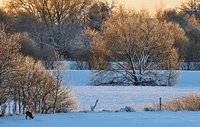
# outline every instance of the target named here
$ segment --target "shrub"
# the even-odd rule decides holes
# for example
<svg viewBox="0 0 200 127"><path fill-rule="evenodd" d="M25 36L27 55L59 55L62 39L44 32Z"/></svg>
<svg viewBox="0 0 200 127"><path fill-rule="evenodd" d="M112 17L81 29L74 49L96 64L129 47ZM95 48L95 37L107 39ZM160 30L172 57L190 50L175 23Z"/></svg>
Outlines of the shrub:
<svg viewBox="0 0 200 127"><path fill-rule="evenodd" d="M157 110L151 107L145 107L144 110L146 112L153 111L151 112L157 111Z"/></svg>
<svg viewBox="0 0 200 127"><path fill-rule="evenodd" d="M123 108L122 108L118 111L116 112L135 112L135 110L131 107L127 106Z"/></svg>
<svg viewBox="0 0 200 127"><path fill-rule="evenodd" d="M181 111L185 110L190 111L200 111L200 94L194 94L184 97L180 97L169 101L163 102L162 107L163 110L176 111ZM159 104L156 104L154 105L155 109L159 109Z"/></svg>

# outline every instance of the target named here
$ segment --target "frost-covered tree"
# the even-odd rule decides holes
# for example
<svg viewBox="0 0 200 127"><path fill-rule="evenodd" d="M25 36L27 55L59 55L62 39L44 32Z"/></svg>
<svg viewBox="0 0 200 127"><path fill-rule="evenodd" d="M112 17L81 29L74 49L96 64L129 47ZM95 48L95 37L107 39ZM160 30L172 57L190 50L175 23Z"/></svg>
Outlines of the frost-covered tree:
<svg viewBox="0 0 200 127"><path fill-rule="evenodd" d="M12 35L8 35L2 31L0 33L0 91L0 110L4 109L6 101L11 100L13 101L13 113L23 113L27 110L38 113L53 113L53 109L62 109L62 111L69 111L76 108L76 100L72 94L70 89L65 87L64 85L60 85L58 89L56 79L48 70L47 71L41 62L30 57L24 56L20 53L21 45L24 40L28 38L28 34L18 33ZM55 97L57 98L56 104L54 107L55 101Z"/></svg>
<svg viewBox="0 0 200 127"><path fill-rule="evenodd" d="M53 77L54 75L55 86L55 90L53 96L52 94L53 100L53 109L52 107L53 113L60 112L67 112L71 110L75 107L77 107L76 98L72 96L70 91L72 90L70 88L66 88L65 85L66 85L63 80L64 76L64 75L66 72L66 66L64 64L60 63L55 63L54 66L54 70L52 72ZM64 99L67 98L69 99ZM66 106L67 104L67 108Z"/></svg>
<svg viewBox="0 0 200 127"><path fill-rule="evenodd" d="M16 56L13 54L16 53L15 47L16 48L18 48L18 45L12 44L11 44L9 39L8 41L6 34L2 31L0 31L0 116L3 115L4 115L6 106L5 104L8 98L7 94L6 85L8 83L9 79L8 74L9 76L9 69L11 65L12 67L12 63L11 61L12 57Z"/></svg>
<svg viewBox="0 0 200 127"><path fill-rule="evenodd" d="M195 62L199 61L199 53L200 31L200 27L199 20L196 14L198 13L199 9L198 9L196 7L193 7L199 5L196 3L195 5L195 0L189 0L189 1L184 3L181 7L182 11L179 11L175 9L171 10L172 9L167 10L164 10L160 12L158 10L157 15L157 16L159 20L165 20L169 22L175 22L179 24L184 30L186 33L187 38L188 36L188 41L185 43L184 43L178 39L177 40L175 43L175 46L178 50L180 54L184 60L190 64L190 62ZM195 8L198 10L194 11L195 12L191 11L196 9ZM190 12L192 13L189 13Z"/></svg>
<svg viewBox="0 0 200 127"><path fill-rule="evenodd" d="M174 48L174 45L177 40L186 40L185 34L184 30L180 28L178 24L162 21L160 21L156 18L149 16L148 12L144 11L143 12L125 11L122 8L109 19L104 24L102 32L98 33L92 33L93 38L92 49L93 55L92 59L98 64L94 64L100 69L95 74L93 82L96 85L174 85L176 79L177 73L173 70L179 69L180 62L180 58L176 48ZM167 71L160 72L157 70L165 70Z"/></svg>

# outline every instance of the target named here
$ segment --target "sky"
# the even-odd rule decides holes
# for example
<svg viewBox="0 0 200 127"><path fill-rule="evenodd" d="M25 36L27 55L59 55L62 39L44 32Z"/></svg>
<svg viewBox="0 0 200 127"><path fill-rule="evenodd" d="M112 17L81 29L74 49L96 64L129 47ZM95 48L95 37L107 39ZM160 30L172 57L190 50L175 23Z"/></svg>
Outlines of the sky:
<svg viewBox="0 0 200 127"><path fill-rule="evenodd" d="M1 7L4 0L0 0L0 7Z"/></svg>
<svg viewBox="0 0 200 127"><path fill-rule="evenodd" d="M117 1L118 3L122 3L122 4L126 6L124 7L133 8L138 8L136 9L147 8L149 10L155 10L156 7L160 7L161 6L165 8L173 8L178 6L183 2L187 0L114 0Z"/></svg>

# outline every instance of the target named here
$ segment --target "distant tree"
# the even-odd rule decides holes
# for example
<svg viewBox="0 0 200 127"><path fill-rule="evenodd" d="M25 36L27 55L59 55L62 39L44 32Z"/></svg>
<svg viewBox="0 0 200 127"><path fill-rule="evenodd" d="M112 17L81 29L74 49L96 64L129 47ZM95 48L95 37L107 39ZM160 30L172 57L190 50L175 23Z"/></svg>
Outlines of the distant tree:
<svg viewBox="0 0 200 127"><path fill-rule="evenodd" d="M102 70L106 68L107 64L106 64L105 60L109 60L106 58L108 57L104 55L101 51L105 49L104 48L103 46L99 44L99 45L96 45L95 41L101 38L101 37L98 31L89 29L86 29L84 32L86 38L85 39L85 43L88 53L89 54L90 54L87 60L88 63L91 70L103 69ZM96 48L94 51L93 48L94 46L98 47L99 46L99 48Z"/></svg>
<svg viewBox="0 0 200 127"><path fill-rule="evenodd" d="M164 10L161 12L156 12L158 13L157 16L160 21L174 22L179 24L184 30L188 38L185 42L180 40L181 39L176 39L175 46L178 50L182 58L186 61L197 61L197 60L194 54L196 54L196 56L198 56L196 51L199 51L197 50L192 51L194 53L191 53L192 48L192 47L196 46L195 49L198 47L197 44L199 41L198 37L199 31L199 22L195 15L184 14L175 9L170 9L168 10ZM194 43L196 44L193 44Z"/></svg>
<svg viewBox="0 0 200 127"><path fill-rule="evenodd" d="M197 1L199 0L187 0L187 1L182 3L181 7L178 9L180 9L180 13L183 15L191 15L189 16L194 15L196 16L196 18L200 19L200 2Z"/></svg>
<svg viewBox="0 0 200 127"><path fill-rule="evenodd" d="M200 44L200 30L196 29L189 29L191 30L187 31L188 36L190 37L190 41L196 44Z"/></svg>
<svg viewBox="0 0 200 127"><path fill-rule="evenodd" d="M99 31L100 30L102 25L105 20L106 22L106 19L108 19L112 10L114 6L114 3L110 5L109 4L108 2L94 2L92 6L89 9L87 16L88 20L88 24L91 29Z"/></svg>
<svg viewBox="0 0 200 127"><path fill-rule="evenodd" d="M0 29L6 32L10 32L8 33L12 32L11 27L12 29L12 17L6 13L3 9L0 8Z"/></svg>
<svg viewBox="0 0 200 127"><path fill-rule="evenodd" d="M79 45L80 41L80 40L82 37L82 27L80 23L75 21L73 22L69 19L70 20L66 20L58 26L56 25L55 24L53 33L50 33L48 37L47 43L54 47L58 53L59 57L60 58L64 57L65 58L73 58L73 53L77 53L73 51L75 50L77 45Z"/></svg>
<svg viewBox="0 0 200 127"><path fill-rule="evenodd" d="M185 19L187 22L187 27L190 29L198 28L199 22L199 20L193 15L189 16L191 15L187 15L186 14Z"/></svg>
<svg viewBox="0 0 200 127"><path fill-rule="evenodd" d="M181 15L177 12L179 11L175 9L167 9L163 10L158 10L156 16L157 14L157 18L160 20L165 20L169 22L174 22L180 24L183 28L187 26L187 22L185 18L183 18L185 17Z"/></svg>
<svg viewBox="0 0 200 127"><path fill-rule="evenodd" d="M188 24L186 28L185 29L186 32L190 42L188 48L186 59L186 61L191 62L199 62L200 58L199 54L200 44L200 3L196 0L191 0L180 6L182 7L181 10L180 14L185 14L185 18Z"/></svg>
<svg viewBox="0 0 200 127"><path fill-rule="evenodd" d="M69 58L73 57L73 55L75 48L72 46L76 45L77 39L81 37L81 33L83 21L85 17L85 14L90 5L91 0L47 0L43 1L39 0L18 0L14 1L10 1L6 7L9 12L14 15L17 24L15 25L18 30L22 30L22 32L26 32L30 33L34 41L39 44L41 48L45 45L49 47L53 47L59 58Z"/></svg>
<svg viewBox="0 0 200 127"><path fill-rule="evenodd" d="M51 29L53 27L52 25L61 23L68 18L69 19L71 19L75 21L80 19L81 17L82 19L84 8L85 10L90 3L90 0L47 0L43 1L39 0L17 0L13 1L9 1L9 2L6 7L8 7L6 8L12 12L14 11L17 12L27 12L31 15L33 15L40 18L40 20L44 21L45 25L46 25L47 29Z"/></svg>
<svg viewBox="0 0 200 127"><path fill-rule="evenodd" d="M93 59L98 63L99 71L93 76L95 77L93 81L96 85L169 85L173 85L176 79L177 73L173 70L179 69L180 62L180 58L178 53L174 46L175 42L179 40L184 40L186 39L184 30L180 28L178 24L169 22L162 22L155 18L150 17L147 12L143 12L139 13L135 12L128 12L121 9L110 18L106 21L104 26L102 32L94 34L94 39L92 45ZM163 69L166 70L164 74L161 74L157 71Z"/></svg>

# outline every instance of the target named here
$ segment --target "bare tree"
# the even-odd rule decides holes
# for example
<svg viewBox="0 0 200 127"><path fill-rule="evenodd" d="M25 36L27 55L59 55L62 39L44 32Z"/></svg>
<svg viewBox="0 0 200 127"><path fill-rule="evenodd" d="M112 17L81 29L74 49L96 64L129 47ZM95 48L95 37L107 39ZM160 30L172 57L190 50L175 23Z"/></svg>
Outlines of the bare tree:
<svg viewBox="0 0 200 127"><path fill-rule="evenodd" d="M28 34L18 34L8 35L4 32L1 31L0 34L1 41L0 46L0 90L1 88L0 95L1 100L0 105L0 109L3 114L5 107L5 102L9 99L13 101L13 113L15 114L19 113L23 113L27 110L31 110L32 112L41 113L53 113L53 109L64 109L68 111L72 110L72 109L76 108L76 101L75 97L71 94L71 90L59 85L59 91L58 88L58 83L52 74L47 70L45 68L41 62L30 57L26 57L20 54L21 46L24 40L28 38ZM55 94L57 99L55 107Z"/></svg>
<svg viewBox="0 0 200 127"><path fill-rule="evenodd" d="M169 22L175 22L179 24L183 28L186 33L186 35L188 38L188 40L183 43L184 42L179 40L181 39L176 39L175 46L178 50L181 56L185 61L186 62L195 62L199 61L199 45L200 39L199 41L200 31L199 33L200 27L199 20L197 16L198 12L199 14L199 10L198 8L199 4L197 1L193 0L188 0L188 1L182 4L180 8L183 10L179 11L174 9L172 10L165 10L161 12L157 12L157 13L159 20L166 20ZM191 11L195 9L196 8L197 10L195 11Z"/></svg>
<svg viewBox="0 0 200 127"><path fill-rule="evenodd" d="M11 96L10 92L11 94L12 89L13 88L9 87L12 82L12 78L13 74L15 71L15 64L14 59L19 56L17 55L19 51L20 47L20 40L26 35L20 34L16 34L9 36L4 32L2 31L0 31L0 36L1 40L0 45L0 86L1 92L0 90L1 105L4 104Z"/></svg>
<svg viewBox="0 0 200 127"><path fill-rule="evenodd" d="M0 7L0 29L6 32L10 32L8 33L12 32L12 17L8 14L2 9Z"/></svg>
<svg viewBox="0 0 200 127"><path fill-rule="evenodd" d="M184 40L186 39L184 30L180 28L178 24L172 23L162 22L155 18L150 17L147 12L143 12L139 13L135 12L127 12L121 9L106 22L101 33L96 35L94 41L92 45L92 51L94 55L93 59L98 63L102 63L98 71L95 76L94 83L97 85L173 85L172 82L165 83L167 82L165 77L169 76L168 71L175 70L179 68L180 59L177 51L174 47L175 39ZM157 71L162 69L167 70L162 76ZM176 28L175 30L172 28Z"/></svg>
<svg viewBox="0 0 200 127"><path fill-rule="evenodd" d="M87 22L89 27L93 30L97 30L97 31L101 30L101 27L105 20L106 21L108 19L111 13L113 8L114 8L114 3L110 4L107 2L105 2L97 1L93 3L89 9L87 15L87 20L88 20Z"/></svg>
<svg viewBox="0 0 200 127"><path fill-rule="evenodd" d="M200 19L200 2L197 0L187 0L186 2L182 3L181 7L178 9L180 9L180 13L184 15L195 15L196 18Z"/></svg>
<svg viewBox="0 0 200 127"><path fill-rule="evenodd" d="M18 17L19 22L18 23L19 23L23 22L24 23L20 25L18 24L16 28L22 29L22 28L26 31L20 31L23 32L29 32L33 38L34 41L38 43L41 48L43 48L43 45L50 45L47 47L53 47L59 58L68 58L72 56L73 56L74 50L75 50L73 45L77 45L75 43L77 39L81 37L81 33L83 26L83 19L85 18L86 10L87 12L89 5L90 7L91 0L43 0L45 1L37 0L18 0L14 1L10 1L7 6L7 10L10 10L11 14L15 15L15 17L19 16L19 19ZM22 17L20 17L21 14Z"/></svg>
<svg viewBox="0 0 200 127"><path fill-rule="evenodd" d="M90 0L43 0L45 1L37 0L16 0L14 1L10 1L7 6L8 10L9 8L11 12L16 11L14 12L23 11L27 12L30 14L40 18L41 20L45 22L47 28L50 29L52 24L59 24L61 23L67 18L75 20L82 18L81 15L83 15L84 9L86 9L90 3Z"/></svg>
<svg viewBox="0 0 200 127"><path fill-rule="evenodd" d="M64 73L61 74L60 71L56 73L56 77L53 75L47 70L46 71L44 67L40 61L36 61L31 58L27 57L25 58L21 57L23 58L16 60L24 63L24 65L22 66L18 66L18 71L15 76L20 75L16 80L13 80L15 84L13 87L15 91L13 91L13 96L17 96L15 101L22 105L17 107L19 108L23 108L18 110L19 111L31 110L32 112L41 113L54 113L58 111L65 111L70 111L75 108L76 108L76 98L71 94L71 90L67 88L65 88L63 83L62 82L61 75L64 74ZM19 92L16 93L16 92L19 88Z"/></svg>
<svg viewBox="0 0 200 127"><path fill-rule="evenodd" d="M54 98L53 109L53 113L57 112L56 111L56 109L54 109L58 106L56 106L58 98L58 95L60 91L61 87L65 86L64 85L63 79L66 69L65 65L60 63L58 63L54 65L54 67L53 74L55 78L56 86L54 96L55 100Z"/></svg>

